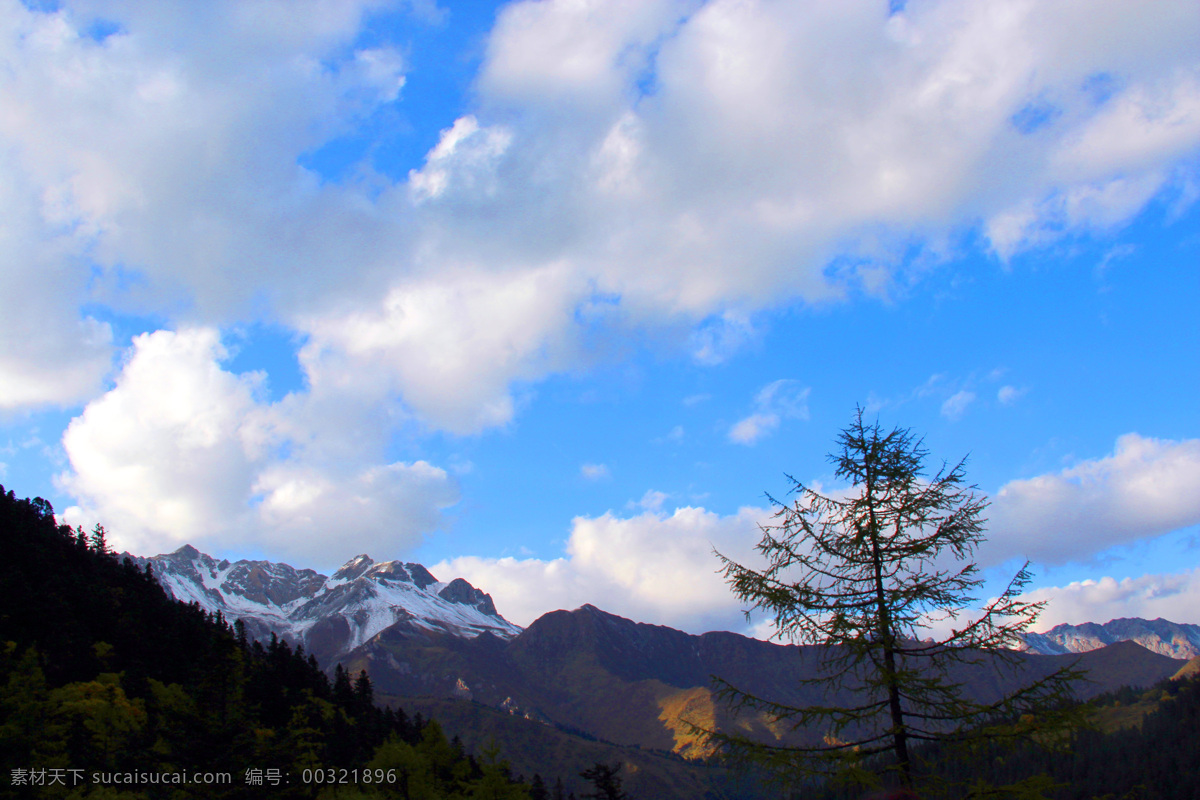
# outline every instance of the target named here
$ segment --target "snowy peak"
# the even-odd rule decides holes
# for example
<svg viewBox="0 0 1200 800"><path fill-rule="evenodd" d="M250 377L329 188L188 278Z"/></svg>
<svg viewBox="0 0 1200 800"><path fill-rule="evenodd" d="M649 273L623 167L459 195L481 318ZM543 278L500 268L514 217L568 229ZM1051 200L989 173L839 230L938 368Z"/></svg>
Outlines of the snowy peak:
<svg viewBox="0 0 1200 800"><path fill-rule="evenodd" d="M223 577L219 590L226 594L235 594L253 603L270 607L283 607L321 590L326 581L326 577L310 569L297 570L288 565L262 561L240 561L230 566L224 561L225 568L218 565Z"/></svg>
<svg viewBox="0 0 1200 800"><path fill-rule="evenodd" d="M234 563L223 560L219 562L188 544L171 553L148 558L129 557L141 566L150 562L161 584L178 599L188 602L197 602L209 611L219 610L228 615L230 611L277 610L322 590L326 582L326 577L310 569L297 570L289 565L265 561L240 560Z"/></svg>
<svg viewBox="0 0 1200 800"><path fill-rule="evenodd" d="M1188 659L1200 656L1200 625L1174 623L1165 619L1118 618L1103 624L1085 623L1079 625L1061 624L1044 633L1029 633L1024 636L1026 650L1048 655L1089 652L1122 641L1133 641L1151 651L1177 659Z"/></svg>
<svg viewBox="0 0 1200 800"><path fill-rule="evenodd" d="M391 627L403 626L409 634L420 636L436 631L471 639L484 633L510 640L522 630L504 619L496 609L491 597L460 578L443 585L421 564L396 561L376 562L366 554L357 555L328 577L310 569L297 569L287 564L256 560L218 561L187 544L173 553L144 558L126 555L141 567L150 564L161 586L178 600L197 603L204 609L244 623L251 638L264 638L274 634L302 645L328 663Z"/></svg>
<svg viewBox="0 0 1200 800"><path fill-rule="evenodd" d="M414 563L402 563L398 561L390 561L372 565L369 569L364 571L363 575L373 580L391 583L410 583L422 590L437 583L437 579L422 565Z"/></svg>
<svg viewBox="0 0 1200 800"><path fill-rule="evenodd" d="M360 554L347 562L334 573L333 580L352 580L360 576L375 563L367 554Z"/></svg>

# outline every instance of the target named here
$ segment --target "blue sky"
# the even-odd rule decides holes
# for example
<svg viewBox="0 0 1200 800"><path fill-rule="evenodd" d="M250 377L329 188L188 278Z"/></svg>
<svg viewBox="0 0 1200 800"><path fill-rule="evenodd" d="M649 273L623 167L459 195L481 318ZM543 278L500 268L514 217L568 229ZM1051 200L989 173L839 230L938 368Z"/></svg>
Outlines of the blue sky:
<svg viewBox="0 0 1200 800"><path fill-rule="evenodd" d="M1050 601L1042 625L1144 615L1200 624L1200 53L1195 3L888 2L853 4L749 2L278 2L5 4L0 16L0 220L0 483L22 495L44 495L69 524L105 524L117 546L150 555L190 543L219 557L264 557L329 571L358 553L425 562L442 580L460 575L493 594L502 613L521 625L546 611L588 602L636 619L697 630L745 627L709 551L748 558L772 495L787 492L786 474L837 492L825 455L858 404L883 423L914 428L937 459L969 458L968 476L991 498L989 542L977 554L995 585L1026 557L1036 564L1033 596Z"/></svg>

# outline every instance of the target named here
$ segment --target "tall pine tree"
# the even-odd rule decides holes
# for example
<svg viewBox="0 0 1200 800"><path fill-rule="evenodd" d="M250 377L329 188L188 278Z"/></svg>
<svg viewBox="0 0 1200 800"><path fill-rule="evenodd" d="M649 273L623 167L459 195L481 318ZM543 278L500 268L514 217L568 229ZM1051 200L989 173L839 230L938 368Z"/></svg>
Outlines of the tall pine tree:
<svg viewBox="0 0 1200 800"><path fill-rule="evenodd" d="M838 437L838 450L829 456L837 478L851 484L846 495L824 495L793 479L794 502L780 503L757 548L768 566L760 572L720 555L726 577L739 598L772 616L778 637L802 644L825 645L827 654L822 673L800 681L828 692L858 684L852 703L795 707L756 696L718 679L720 695L736 707L759 710L798 729L821 731L824 741L803 746L768 744L736 734L711 733L711 740L732 755L784 771L836 776L872 785L883 775L907 789L922 781L913 746L923 742L971 743L983 739L1036 738L1043 743L1063 742L1061 731L1074 725L1074 715L1064 709L1077 673L1070 667L1027 683L988 703L969 696L953 671L967 665L1007 668L1020 678L1019 636L1034 620L1043 606L1019 599L1030 577L1026 564L997 599L975 614L967 613L983 580L970 557L983 540L985 500L966 481L963 462L926 473L928 453L910 431L866 424L861 409ZM957 626L939 640L921 639L936 622Z"/></svg>

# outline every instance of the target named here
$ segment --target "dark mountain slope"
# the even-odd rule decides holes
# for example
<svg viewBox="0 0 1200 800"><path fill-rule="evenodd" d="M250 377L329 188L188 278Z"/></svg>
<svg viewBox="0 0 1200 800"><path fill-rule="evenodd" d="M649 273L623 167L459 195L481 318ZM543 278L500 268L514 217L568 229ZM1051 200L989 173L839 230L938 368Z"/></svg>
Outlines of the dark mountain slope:
<svg viewBox="0 0 1200 800"><path fill-rule="evenodd" d="M724 632L695 636L661 626L640 624L585 606L574 611L558 611L542 616L511 642L482 636L475 640L408 635L387 630L350 654L352 669L366 668L382 691L392 695L466 699L616 743L703 757L707 751L687 723L722 728L737 726L773 740L803 742L822 736L820 731L787 732L762 714L734 715L713 696L711 676L718 676L751 693L792 705L849 700L853 687L822 697L815 687L801 685L798 679L815 675L825 657L823 648L778 645ZM1078 688L1082 699L1125 685L1145 686L1176 672L1183 662L1150 652L1129 641L1091 652L1056 656L1022 655L1020 669L1007 670L986 659L974 667L961 666L958 675L980 699L994 698L1020 684L1075 662L1090 678Z"/></svg>
<svg viewBox="0 0 1200 800"><path fill-rule="evenodd" d="M90 537L57 524L48 503L18 499L0 491L0 672L0 760L10 772L0 784L0 797L100 796L130 798L200 798L315 797L314 770L372 770L372 775L419 783L426 796L476 795L485 785L507 797L523 795L499 762L478 763L446 738L439 726L373 704L374 689L365 674L353 680L338 668L332 684L313 658L279 640L251 642L219 616L168 598L151 573L106 552L101 531ZM124 776L177 775L213 772L226 777L220 784L150 785ZM248 770L277 770L280 784L267 790L247 781ZM67 786L50 788L45 770L59 770ZM407 793L395 784L391 796ZM352 788L339 796L361 796Z"/></svg>

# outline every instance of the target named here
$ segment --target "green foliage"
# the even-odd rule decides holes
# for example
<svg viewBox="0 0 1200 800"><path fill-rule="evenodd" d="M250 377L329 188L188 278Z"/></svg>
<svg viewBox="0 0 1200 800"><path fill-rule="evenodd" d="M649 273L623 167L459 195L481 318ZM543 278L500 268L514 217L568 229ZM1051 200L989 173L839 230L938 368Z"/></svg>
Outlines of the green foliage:
<svg viewBox="0 0 1200 800"><path fill-rule="evenodd" d="M1015 739L1062 747L1077 718L1065 701L1078 674L1069 668L1024 684L996 699L982 700L965 692L962 673L987 668L1020 679L1021 660L1014 649L1020 633L1035 619L1042 606L1019 600L1030 574L1023 567L1000 596L978 614L958 622L982 582L971 556L983 538L985 502L965 480L964 462L926 473L927 450L909 431L865 424L861 410L838 438L839 449L829 456L837 478L852 484L846 496L826 496L790 478L795 499L787 504L772 500L778 511L756 548L768 565L761 572L720 556L728 582L740 599L772 616L779 638L826 647L822 673L800 681L828 699L822 703L795 707L756 696L718 679L719 696L736 707L761 711L795 731L817 732L802 746L769 744L736 734L710 732L710 739L732 758L764 766L774 773L833 777L848 784L870 786L893 781L907 788L920 783L927 793L938 787L912 749L921 743L938 742L969 750L983 742ZM937 641L919 638L930 623L954 625L949 635Z"/></svg>
<svg viewBox="0 0 1200 800"><path fill-rule="evenodd" d="M0 762L10 769L75 769L103 773L228 772L232 784L131 787L86 783L73 787L13 787L7 774L0 784L0 797L185 798L302 797L525 798L525 788L511 779L505 764L492 758L482 767L447 739L437 723L410 719L401 711L376 707L370 678L363 671L352 682L343 670L333 686L312 657L274 637L267 645L252 641L221 617L169 599L150 574L112 555L99 525L91 536L56 523L49 502L18 500L0 486L0 544L7 554L0 564ZM337 777L368 766L398 770L405 783L305 784L302 770L320 769ZM290 783L276 787L248 786L244 777L249 769L290 772Z"/></svg>
<svg viewBox="0 0 1200 800"><path fill-rule="evenodd" d="M119 756L132 748L146 724L146 714L142 700L128 698L120 685L118 675L104 672L96 680L69 684L50 693L48 708L52 710L52 719L64 728L72 765L109 771L115 767Z"/></svg>
<svg viewBox="0 0 1200 800"><path fill-rule="evenodd" d="M512 782L508 764L499 758L499 749L493 741L485 750L480 764L482 775L470 785L467 797L471 800L530 800L530 792L522 785L517 785Z"/></svg>

